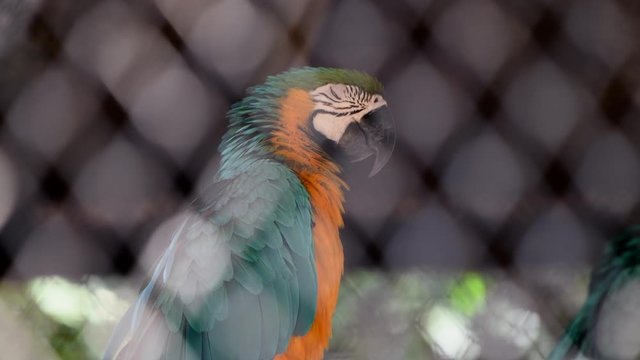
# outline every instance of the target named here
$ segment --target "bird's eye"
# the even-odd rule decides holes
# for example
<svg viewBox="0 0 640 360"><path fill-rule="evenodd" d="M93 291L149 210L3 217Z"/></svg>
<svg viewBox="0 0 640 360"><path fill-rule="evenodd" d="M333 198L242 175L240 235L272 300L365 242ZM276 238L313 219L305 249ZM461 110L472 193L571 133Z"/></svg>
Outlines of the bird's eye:
<svg viewBox="0 0 640 360"><path fill-rule="evenodd" d="M379 98L376 97L374 100L374 103L378 103L379 102Z"/></svg>

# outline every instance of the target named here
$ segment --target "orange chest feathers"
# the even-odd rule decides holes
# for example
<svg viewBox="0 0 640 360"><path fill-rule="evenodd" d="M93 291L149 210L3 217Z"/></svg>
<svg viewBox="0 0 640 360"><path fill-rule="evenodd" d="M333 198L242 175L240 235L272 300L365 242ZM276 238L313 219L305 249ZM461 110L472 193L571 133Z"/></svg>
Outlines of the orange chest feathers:
<svg viewBox="0 0 640 360"><path fill-rule="evenodd" d="M346 186L338 176L339 168L332 162L321 154L303 130L308 125L308 120L313 108L313 103L307 91L292 88L281 102L280 115L282 127L274 132L272 141L276 154L287 160L309 193L314 217L313 237L318 281L317 308L314 321L308 333L303 336L293 337L286 351L276 357L276 360L294 360L321 359L331 337L331 321L337 302L344 261L342 245L339 236L339 230L343 225L342 215L343 211L343 197L342 188Z"/></svg>

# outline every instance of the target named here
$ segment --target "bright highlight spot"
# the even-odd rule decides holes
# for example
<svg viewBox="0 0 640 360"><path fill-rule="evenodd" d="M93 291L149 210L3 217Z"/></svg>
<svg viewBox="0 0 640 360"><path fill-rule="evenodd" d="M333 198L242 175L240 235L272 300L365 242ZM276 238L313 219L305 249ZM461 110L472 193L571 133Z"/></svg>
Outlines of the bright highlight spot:
<svg viewBox="0 0 640 360"><path fill-rule="evenodd" d="M448 359L454 359L465 360L477 358L480 352L480 347L475 343L472 332L469 329L469 320L463 317L457 312L443 306L437 305L424 315L421 321L422 335L434 348L440 355Z"/></svg>
<svg viewBox="0 0 640 360"><path fill-rule="evenodd" d="M75 327L85 321L85 309L87 300L82 288L61 278L56 277L52 278L42 278L32 281L30 285L30 291L33 298L43 312L49 315L58 321L69 326Z"/></svg>
<svg viewBox="0 0 640 360"><path fill-rule="evenodd" d="M76 284L60 277L43 277L31 281L29 285L29 291L33 299L42 311L61 323L73 327L79 327L86 322L97 323L112 322L125 312L128 304L112 291L94 281L90 281L87 285Z"/></svg>

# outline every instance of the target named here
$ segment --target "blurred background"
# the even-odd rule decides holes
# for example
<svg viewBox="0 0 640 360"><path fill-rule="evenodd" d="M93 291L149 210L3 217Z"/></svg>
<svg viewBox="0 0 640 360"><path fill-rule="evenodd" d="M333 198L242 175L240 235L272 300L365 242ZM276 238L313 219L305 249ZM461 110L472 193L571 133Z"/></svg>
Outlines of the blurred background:
<svg viewBox="0 0 640 360"><path fill-rule="evenodd" d="M591 269L611 235L640 219L640 87L640 3L633 0L130 0L0 0L0 348L5 359L98 359L114 324L133 300L162 247L147 245L166 237L175 213L210 181L217 167L216 147L226 127L225 112L247 87L290 67L306 65L353 68L369 72L381 80L399 128L399 142L392 160L378 176L367 180L368 163L346 167L345 176L352 189L346 195L346 228L342 231L347 267L328 359L542 359L584 299Z"/></svg>

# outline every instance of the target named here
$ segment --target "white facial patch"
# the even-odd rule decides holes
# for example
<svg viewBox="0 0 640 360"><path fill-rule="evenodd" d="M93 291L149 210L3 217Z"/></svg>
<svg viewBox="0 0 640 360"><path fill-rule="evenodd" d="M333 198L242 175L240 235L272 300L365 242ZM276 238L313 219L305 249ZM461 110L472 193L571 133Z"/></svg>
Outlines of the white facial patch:
<svg viewBox="0 0 640 360"><path fill-rule="evenodd" d="M364 115L385 105L386 101L380 95L367 93L357 86L340 84L328 84L317 88L310 93L315 103L313 122L314 129L327 138L337 143L339 142L349 124L355 121L360 121Z"/></svg>
<svg viewBox="0 0 640 360"><path fill-rule="evenodd" d="M320 132L322 134L327 138L334 141L334 142L338 143L340 139L344 133L347 127L353 121L353 118L345 116L346 117L337 117L334 115L326 113L317 113L313 119L313 125L316 131Z"/></svg>

